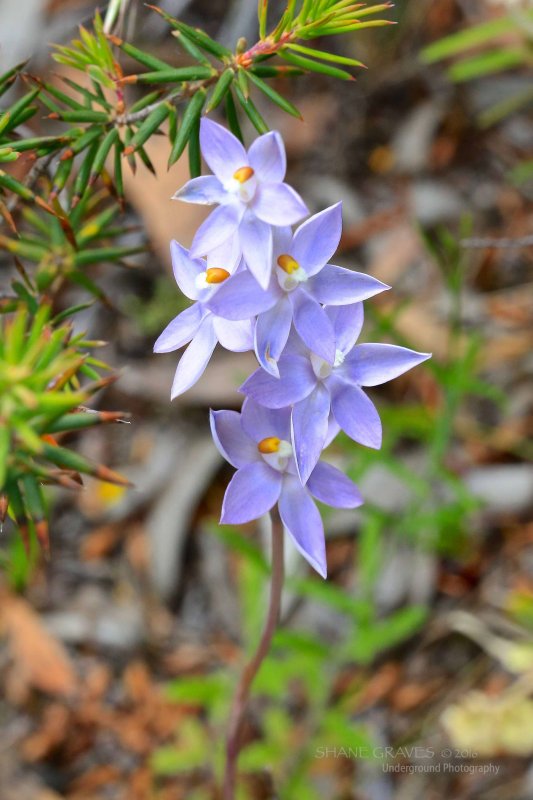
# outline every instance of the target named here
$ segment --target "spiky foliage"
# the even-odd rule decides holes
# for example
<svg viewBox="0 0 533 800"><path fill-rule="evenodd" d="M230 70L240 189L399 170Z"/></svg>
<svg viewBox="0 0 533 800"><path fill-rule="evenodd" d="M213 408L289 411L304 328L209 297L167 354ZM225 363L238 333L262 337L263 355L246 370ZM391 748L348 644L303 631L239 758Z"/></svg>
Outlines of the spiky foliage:
<svg viewBox="0 0 533 800"><path fill-rule="evenodd" d="M92 412L85 407L96 392L115 379L111 376L101 378L94 368L103 366L86 352L91 345L81 335L73 336L71 325L54 325L49 306L41 306L32 318L25 306L21 306L12 316L0 318L0 516L2 523L9 508L28 547L30 531L34 530L42 547L48 552L48 529L43 484L54 484L69 488L79 488L84 474L122 485L128 484L126 479L104 466L94 464L57 441L63 434L125 419L125 414L114 412Z"/></svg>
<svg viewBox="0 0 533 800"><path fill-rule="evenodd" d="M17 236L0 235L0 247L12 254L22 262L29 262L33 267L26 272L26 287L34 297L43 293L56 294L67 281L77 284L102 301L107 302L104 293L88 274L88 270L93 266L112 262L124 264L123 258L143 251L143 246L123 246L114 241L125 232L116 222L120 209L116 203L110 202L106 189L84 196L82 202L63 219L52 217L30 206L23 207Z"/></svg>

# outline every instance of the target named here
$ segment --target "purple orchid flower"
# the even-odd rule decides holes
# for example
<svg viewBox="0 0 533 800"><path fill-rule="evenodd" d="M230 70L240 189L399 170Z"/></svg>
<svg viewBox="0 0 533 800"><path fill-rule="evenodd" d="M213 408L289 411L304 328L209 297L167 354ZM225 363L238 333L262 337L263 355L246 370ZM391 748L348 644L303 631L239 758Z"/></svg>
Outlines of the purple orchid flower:
<svg viewBox="0 0 533 800"><path fill-rule="evenodd" d="M328 263L338 247L342 230L341 202L307 219L293 234L289 227L277 228L274 232L274 243L272 277L268 290L262 293L252 275L244 270L219 290L208 303L213 312L222 317L233 320L245 319L257 315L255 331L255 351L259 362L264 369L279 379L278 361L287 342L292 323L303 341L311 351L327 361L334 362L336 349L333 325L322 305L346 305L365 300L390 287L373 277Z"/></svg>
<svg viewBox="0 0 533 800"><path fill-rule="evenodd" d="M226 349L235 352L253 350L253 325L251 320L231 321L217 316L205 305L223 282L232 278L228 269L209 265L223 263L235 269L236 259L230 243L212 252L208 260L190 258L189 252L174 240L171 245L173 272L179 288L187 297L195 302L172 320L159 337L154 346L154 353L168 353L188 344L178 364L171 391L171 400L192 387L202 375L218 342Z"/></svg>
<svg viewBox="0 0 533 800"><path fill-rule="evenodd" d="M324 531L321 517L312 497L337 508L354 508L360 506L363 500L355 484L341 472L330 464L320 462L313 469L306 486L302 485L297 475L290 438L291 416L290 409L269 410L247 397L240 414L234 411L211 411L211 429L216 446L226 460L237 469L227 488L223 503L221 524L242 524L258 518L265 514L277 503L282 521L297 548L307 561L325 578L327 572Z"/></svg>
<svg viewBox="0 0 533 800"><path fill-rule="evenodd" d="M270 278L272 255L272 226L286 226L297 222L309 213L302 199L284 180L286 169L286 157L283 141L279 133L274 131L258 137L247 151L239 140L222 126L203 117L200 129L200 143L203 157L214 174L191 179L172 198L207 205L219 204L197 231L191 249L191 257L204 256L224 242L236 235L247 266L263 288L267 288Z"/></svg>
<svg viewBox="0 0 533 800"><path fill-rule="evenodd" d="M335 332L336 350L334 359L326 360L305 348L297 337L290 338L284 354L278 361L280 377L276 379L262 369L256 370L240 388L243 393L268 408L275 409L293 406L291 415L292 439L298 472L302 483L306 483L319 459L327 434L330 411L341 429L355 441L372 448L380 449L382 440L381 423L377 409L362 388L380 385L402 374L431 356L407 348L386 344L355 344L363 324L363 307L361 302L352 305L325 308Z"/></svg>

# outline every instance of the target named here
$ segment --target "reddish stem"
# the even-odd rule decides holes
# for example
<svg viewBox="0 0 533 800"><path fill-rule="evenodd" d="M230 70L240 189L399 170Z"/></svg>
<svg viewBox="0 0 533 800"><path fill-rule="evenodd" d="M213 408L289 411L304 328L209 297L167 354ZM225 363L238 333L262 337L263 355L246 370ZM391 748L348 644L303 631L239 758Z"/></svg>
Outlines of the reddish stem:
<svg viewBox="0 0 533 800"><path fill-rule="evenodd" d="M226 761L223 796L224 800L234 800L237 776L237 762L241 746L241 735L252 684L266 655L269 651L272 639L277 623L280 609L284 572L283 541L283 526L277 511L272 513L272 574L269 607L264 629L259 644L255 653L244 669L235 693L230 714L226 747Z"/></svg>

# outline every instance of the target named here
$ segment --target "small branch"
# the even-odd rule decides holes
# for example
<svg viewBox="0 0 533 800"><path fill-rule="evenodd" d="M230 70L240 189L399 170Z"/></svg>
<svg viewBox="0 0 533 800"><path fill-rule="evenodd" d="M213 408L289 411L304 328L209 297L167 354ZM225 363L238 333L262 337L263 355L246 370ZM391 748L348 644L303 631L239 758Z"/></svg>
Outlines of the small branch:
<svg viewBox="0 0 533 800"><path fill-rule="evenodd" d="M271 512L272 516L272 577L269 607L264 629L258 646L254 655L243 670L234 698L230 715L226 747L226 764L223 795L224 800L234 800L235 795L237 772L237 762L241 746L241 734L252 684L265 657L268 653L279 616L284 573L284 558L283 553L284 539L283 526L277 510Z"/></svg>
<svg viewBox="0 0 533 800"><path fill-rule="evenodd" d="M467 248L481 248L519 249L533 246L533 235L523 236L515 239L509 238L471 238L460 240L460 246Z"/></svg>
<svg viewBox="0 0 533 800"><path fill-rule="evenodd" d="M217 81L220 75L219 71L211 77L204 80L183 85L179 91L175 90L159 100L134 113L125 113L117 116L112 120L112 124L120 126L140 122L146 118L157 108L164 103L171 103L176 104L193 95L200 89L208 86Z"/></svg>
<svg viewBox="0 0 533 800"><path fill-rule="evenodd" d="M32 189L40 177L47 172L52 162L57 155L55 151L36 161L32 166L28 172L22 183L26 187ZM22 200L20 196L14 194L9 200L6 205L10 213L14 213L17 207Z"/></svg>

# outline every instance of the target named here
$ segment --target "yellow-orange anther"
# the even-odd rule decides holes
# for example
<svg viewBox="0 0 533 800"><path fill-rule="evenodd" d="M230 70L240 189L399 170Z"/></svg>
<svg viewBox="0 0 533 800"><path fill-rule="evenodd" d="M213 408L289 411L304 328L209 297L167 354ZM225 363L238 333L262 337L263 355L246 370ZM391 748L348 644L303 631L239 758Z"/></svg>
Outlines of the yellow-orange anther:
<svg viewBox="0 0 533 800"><path fill-rule="evenodd" d="M265 454L270 454L278 452L281 442L281 440L277 437L267 437L260 441L257 446L260 453Z"/></svg>
<svg viewBox="0 0 533 800"><path fill-rule="evenodd" d="M205 279L208 284L217 284L221 283L230 277L230 273L226 270L222 268L210 268L206 270L206 275Z"/></svg>
<svg viewBox="0 0 533 800"><path fill-rule="evenodd" d="M245 166L236 170L232 177L242 184L251 178L254 174L254 170L249 166Z"/></svg>
<svg viewBox="0 0 533 800"><path fill-rule="evenodd" d="M299 269L299 263L291 256L287 254L283 254L278 257L277 262L280 268L284 270L287 274L291 274L295 272Z"/></svg>

